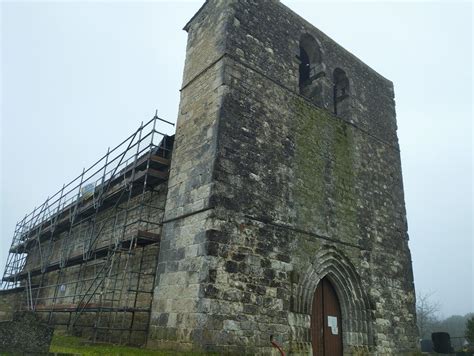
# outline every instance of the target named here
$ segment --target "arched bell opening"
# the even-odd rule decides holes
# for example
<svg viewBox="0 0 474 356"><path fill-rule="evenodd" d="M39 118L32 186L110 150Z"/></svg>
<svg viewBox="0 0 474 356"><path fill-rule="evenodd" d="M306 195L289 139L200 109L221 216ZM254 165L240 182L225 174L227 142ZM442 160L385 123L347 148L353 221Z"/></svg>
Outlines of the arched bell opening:
<svg viewBox="0 0 474 356"><path fill-rule="evenodd" d="M342 117L346 116L350 108L349 102L350 96L350 91L349 80L344 70L340 68L336 68L333 73L333 97L334 113Z"/></svg>
<svg viewBox="0 0 474 356"><path fill-rule="evenodd" d="M303 34L300 39L299 52L298 58L300 63L299 66L299 90L300 94L306 97L317 105L322 106L323 98L323 87L322 78L325 77L324 66L322 62L322 52L319 44L314 37L308 34Z"/></svg>

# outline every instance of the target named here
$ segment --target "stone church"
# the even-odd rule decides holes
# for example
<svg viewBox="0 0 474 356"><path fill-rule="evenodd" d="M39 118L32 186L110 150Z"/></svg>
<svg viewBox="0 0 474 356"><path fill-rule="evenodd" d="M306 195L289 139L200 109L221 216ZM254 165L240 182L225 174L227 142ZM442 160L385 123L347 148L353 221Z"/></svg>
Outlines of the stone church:
<svg viewBox="0 0 474 356"><path fill-rule="evenodd" d="M92 167L17 224L0 292L0 319L18 310L31 310L45 322L76 335L98 340L143 345L151 349L192 350L234 354L275 354L277 345L291 355L410 355L417 347L414 285L409 247L395 109L393 84L277 0L208 0L186 25L188 40L176 135L162 135L156 127L158 117L145 124Z"/></svg>

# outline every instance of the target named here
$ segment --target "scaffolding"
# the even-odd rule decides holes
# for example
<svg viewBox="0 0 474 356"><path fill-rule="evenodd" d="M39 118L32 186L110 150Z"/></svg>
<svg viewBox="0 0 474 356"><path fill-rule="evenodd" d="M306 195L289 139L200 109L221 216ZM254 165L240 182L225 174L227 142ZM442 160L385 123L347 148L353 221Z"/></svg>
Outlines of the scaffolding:
<svg viewBox="0 0 474 356"><path fill-rule="evenodd" d="M23 291L24 298L22 308L36 313L50 324L66 328L72 333L89 337L94 341L134 344L146 344L158 255L168 176L174 137L158 131L158 124L175 125L156 116L143 124L132 134L72 181L17 223L2 280L2 289L18 289Z"/></svg>

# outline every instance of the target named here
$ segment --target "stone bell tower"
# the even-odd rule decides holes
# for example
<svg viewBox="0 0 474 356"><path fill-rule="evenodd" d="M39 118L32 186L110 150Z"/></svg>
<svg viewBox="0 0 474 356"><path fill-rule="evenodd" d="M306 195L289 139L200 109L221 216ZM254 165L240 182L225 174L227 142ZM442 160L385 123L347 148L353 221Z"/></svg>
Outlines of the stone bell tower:
<svg viewBox="0 0 474 356"><path fill-rule="evenodd" d="M368 354L407 354L416 349L415 298L407 229L395 111L393 84L276 0L208 0L186 26L188 43L177 129L169 182L148 346L166 349L187 349L245 354L272 353L271 337L291 354L339 355L357 352Z"/></svg>

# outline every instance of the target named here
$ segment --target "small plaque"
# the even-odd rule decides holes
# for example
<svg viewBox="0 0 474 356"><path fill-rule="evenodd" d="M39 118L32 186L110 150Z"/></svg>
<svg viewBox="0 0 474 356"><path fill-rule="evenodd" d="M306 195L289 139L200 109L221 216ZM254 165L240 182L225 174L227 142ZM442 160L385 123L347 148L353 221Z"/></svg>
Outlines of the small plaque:
<svg viewBox="0 0 474 356"><path fill-rule="evenodd" d="M338 328L337 317L335 316L328 316L328 327L331 328L331 331L333 335L338 335Z"/></svg>

